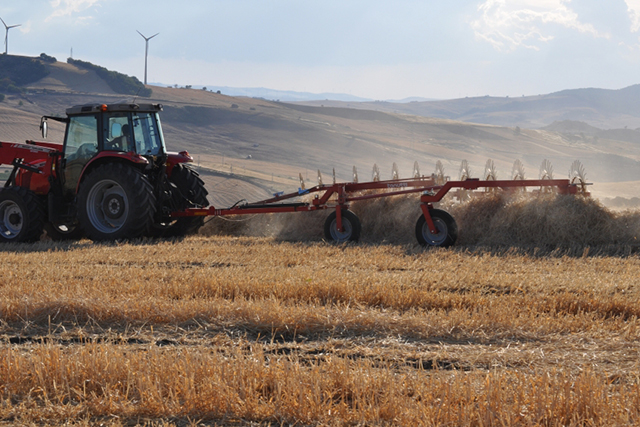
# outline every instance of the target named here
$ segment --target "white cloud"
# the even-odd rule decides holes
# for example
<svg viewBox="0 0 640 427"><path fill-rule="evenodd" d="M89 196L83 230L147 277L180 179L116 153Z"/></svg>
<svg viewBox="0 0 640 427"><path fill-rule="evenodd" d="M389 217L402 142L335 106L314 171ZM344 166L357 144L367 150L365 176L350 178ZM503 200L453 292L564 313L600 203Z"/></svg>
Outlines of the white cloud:
<svg viewBox="0 0 640 427"><path fill-rule="evenodd" d="M54 10L53 13L46 18L45 22L49 21L52 19L60 17L69 16L86 10L90 8L95 4L99 2L99 0L53 0L49 2L51 6Z"/></svg>
<svg viewBox="0 0 640 427"><path fill-rule="evenodd" d="M628 10L629 15L631 22L631 32L638 32L640 29L640 0L625 0Z"/></svg>
<svg viewBox="0 0 640 427"><path fill-rule="evenodd" d="M521 47L538 50L540 45L553 39L553 25L557 25L596 37L610 38L608 34L597 31L591 24L580 22L577 15L567 4L572 0L486 0L477 7L482 16L471 24L477 38L488 42L498 50L511 51ZM640 0L626 0L631 1L640 3Z"/></svg>
<svg viewBox="0 0 640 427"><path fill-rule="evenodd" d="M19 27L19 31L24 34L26 34L30 32L31 30L31 19L24 24Z"/></svg>

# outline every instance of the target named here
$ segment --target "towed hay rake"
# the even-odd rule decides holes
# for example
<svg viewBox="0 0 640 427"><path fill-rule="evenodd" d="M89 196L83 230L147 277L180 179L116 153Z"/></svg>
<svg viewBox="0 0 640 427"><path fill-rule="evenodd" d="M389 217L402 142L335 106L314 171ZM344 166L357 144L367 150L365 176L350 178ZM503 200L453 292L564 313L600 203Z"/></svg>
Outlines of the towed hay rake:
<svg viewBox="0 0 640 427"><path fill-rule="evenodd" d="M300 212L309 212L327 209L332 211L326 219L324 225L324 233L326 241L339 243L358 240L361 232L361 224L359 218L349 208L350 203L359 201L417 193L421 193L419 200L422 213L417 220L414 232L419 243L424 246L448 247L454 244L458 235L457 225L453 217L446 211L434 208L433 204L439 202L452 190L456 190L455 196L461 201L473 196L479 196L483 193L474 190L483 189L487 192L500 191L526 191L526 187L539 187L538 192L548 192L553 191L565 195L581 194L587 196L584 169L578 160L573 163L569 179L553 179L552 170L547 159L543 164L546 173L538 180L524 180L524 167L520 161L515 162L511 180L498 180L493 161L489 160L485 169L485 180L470 177L470 171L467 161L462 162L460 180L454 181L444 175L444 168L439 160L436 165L436 172L429 176L420 176L417 162L414 163L414 176L410 178L398 178L398 167L393 163L392 180L380 180L378 166L374 164L371 182L358 182L357 168L353 167L353 182L335 182L335 170L332 184L324 184L318 170L318 185L306 190L301 174L299 191L286 194L277 192L272 198L252 203L241 201L230 207L222 209L213 207L199 208L192 208L172 213L172 217L249 215L275 213ZM288 202L304 195L313 195L309 202Z"/></svg>

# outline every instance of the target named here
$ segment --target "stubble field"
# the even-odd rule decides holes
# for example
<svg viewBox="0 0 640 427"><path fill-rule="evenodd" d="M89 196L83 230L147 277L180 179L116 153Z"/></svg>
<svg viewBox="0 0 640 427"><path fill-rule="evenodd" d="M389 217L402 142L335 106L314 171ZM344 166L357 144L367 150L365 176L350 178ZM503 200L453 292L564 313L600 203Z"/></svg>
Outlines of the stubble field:
<svg viewBox="0 0 640 427"><path fill-rule="evenodd" d="M139 423L194 425L629 425L640 423L640 258L636 253L637 213L612 214L593 201L549 196L530 202L491 197L451 209L460 224L460 247L425 250L412 242L413 213L387 219L397 225L407 216L408 230L392 229L370 212L382 206L353 206L363 220L363 243L333 246L317 240L317 228L303 225L315 215L297 214L282 221L255 218L242 224L207 224L203 234L179 241L151 240L104 244L86 241L3 246L0 268L0 421L30 425L129 425ZM538 226L541 240L558 239L542 246L534 235ZM404 200L392 206L402 212Z"/></svg>

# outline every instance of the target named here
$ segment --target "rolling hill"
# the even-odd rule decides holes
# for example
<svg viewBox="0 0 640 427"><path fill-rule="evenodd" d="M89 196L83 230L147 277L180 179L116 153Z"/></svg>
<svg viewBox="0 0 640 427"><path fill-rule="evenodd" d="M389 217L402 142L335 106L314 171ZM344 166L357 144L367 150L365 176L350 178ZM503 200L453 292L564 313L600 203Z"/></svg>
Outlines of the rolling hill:
<svg viewBox="0 0 640 427"><path fill-rule="evenodd" d="M349 103L330 101L311 101L303 104L354 108L447 119L511 127L540 128L548 125L555 121L581 121L602 129L617 128L640 128L640 84L617 90L598 89L592 88L567 90L545 95L515 97L475 97L449 100L399 103L377 101L373 102Z"/></svg>
<svg viewBox="0 0 640 427"><path fill-rule="evenodd" d="M297 189L299 172L313 186L319 169L325 182L329 182L334 169L338 180L351 180L353 165L357 168L361 180L369 179L374 162L381 168L383 178L390 178L393 162L397 163L401 176L410 176L416 160L423 174L432 174L436 160L442 160L448 175L457 179L460 160L467 159L472 167L472 176L481 177L486 160L492 158L498 167L499 178L510 178L513 161L519 158L525 165L527 178L537 178L542 159L550 159L556 169L556 177L565 177L572 162L578 158L585 165L589 180L595 182L593 193L601 197L612 197L622 193L628 198L640 195L636 181L640 181L640 145L634 130L622 129L615 131L568 122L559 122L549 128L533 129L464 122L438 117L428 117L365 109L367 104L360 104L355 108L342 106L290 104L243 97L232 97L203 90L148 86L153 90L150 98L137 98L137 102L158 102L164 104L163 127L168 147L173 150L187 149L195 158L207 183L213 205L227 206L240 199L259 200L276 191ZM22 93L9 94L0 105L0 141L17 141L40 138L38 131L39 117L44 114L63 114L67 107L91 102L110 103L134 100L133 96L117 94L93 71L58 62L46 64L49 72L46 77L24 86ZM53 123L50 139L62 141L63 127ZM621 190L619 182L627 182Z"/></svg>

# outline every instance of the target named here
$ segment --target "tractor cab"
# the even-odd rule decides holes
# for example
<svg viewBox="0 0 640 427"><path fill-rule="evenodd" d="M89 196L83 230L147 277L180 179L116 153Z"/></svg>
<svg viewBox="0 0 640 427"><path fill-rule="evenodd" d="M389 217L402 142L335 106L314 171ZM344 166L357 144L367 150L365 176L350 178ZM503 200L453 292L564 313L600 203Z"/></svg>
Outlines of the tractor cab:
<svg viewBox="0 0 640 427"><path fill-rule="evenodd" d="M61 179L66 197L71 197L75 194L79 182L86 168L101 158L117 156L132 161L137 164L155 165L164 163L166 152L158 112L162 110L162 106L158 104L95 104L72 107L66 110L67 118L63 119L67 124L63 146L63 152L60 166L62 171Z"/></svg>

